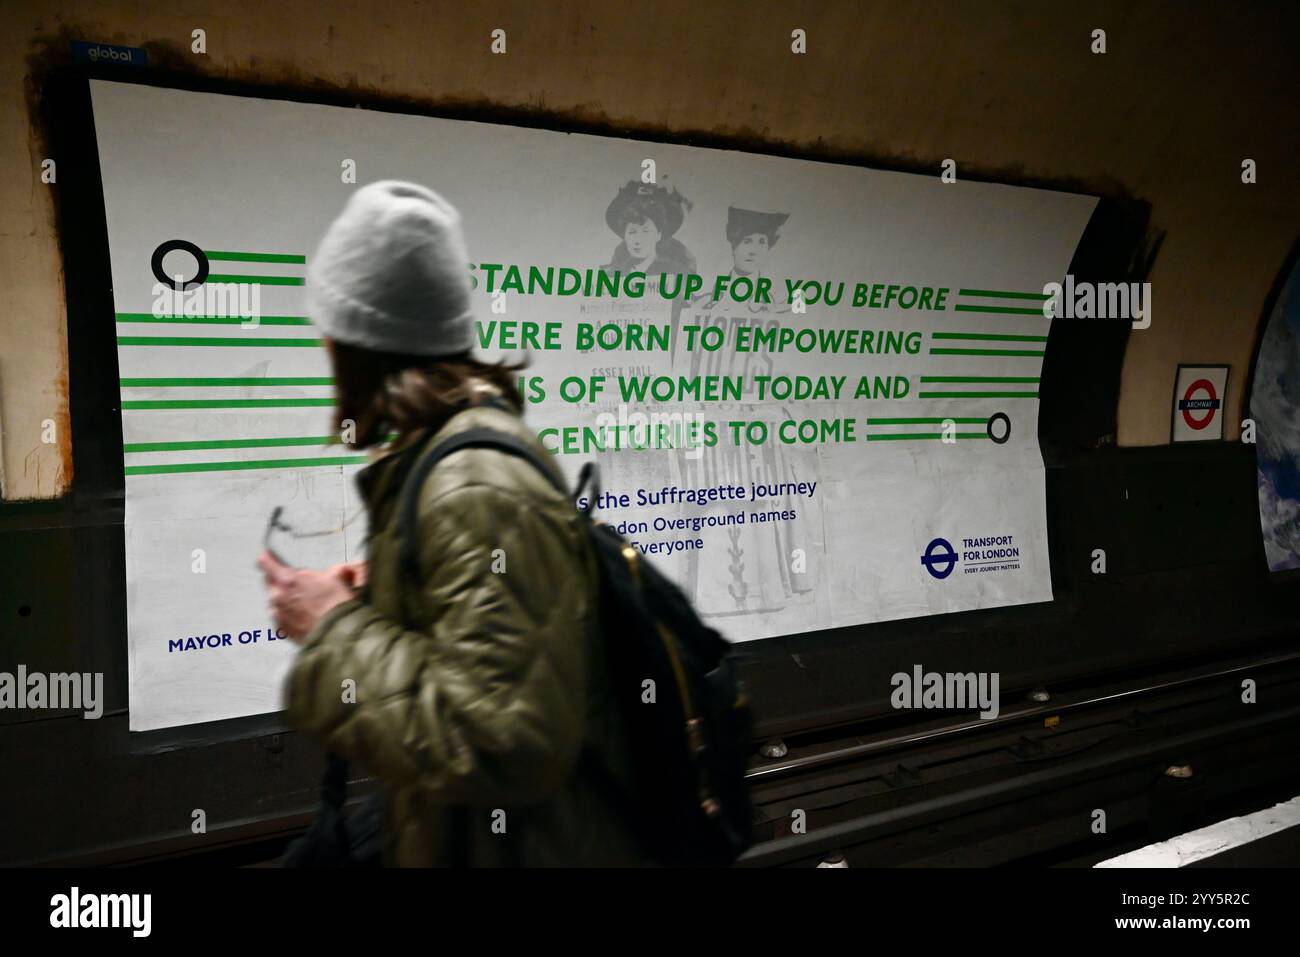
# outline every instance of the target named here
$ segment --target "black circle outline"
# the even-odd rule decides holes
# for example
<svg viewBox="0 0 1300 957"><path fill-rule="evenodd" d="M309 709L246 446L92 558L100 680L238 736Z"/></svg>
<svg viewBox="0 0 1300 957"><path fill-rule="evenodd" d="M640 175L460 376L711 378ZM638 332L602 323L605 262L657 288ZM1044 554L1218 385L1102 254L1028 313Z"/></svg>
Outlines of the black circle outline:
<svg viewBox="0 0 1300 957"><path fill-rule="evenodd" d="M986 431L990 440L997 444L1005 444L1009 439L1011 432L1011 421L1009 416L1003 412L997 412L990 416L986 424ZM993 432L993 422L998 419L1002 419L1006 424L1006 433L1000 438L996 437Z"/></svg>
<svg viewBox="0 0 1300 957"><path fill-rule="evenodd" d="M166 276L163 270L163 260L166 254L174 250L181 250L191 254L198 264L198 269L194 278L186 281L181 288L183 291L202 285L206 280L210 271L209 261L203 251L196 244L180 239L172 239L159 244L154 251L150 261L153 274L161 283L176 288L175 278Z"/></svg>

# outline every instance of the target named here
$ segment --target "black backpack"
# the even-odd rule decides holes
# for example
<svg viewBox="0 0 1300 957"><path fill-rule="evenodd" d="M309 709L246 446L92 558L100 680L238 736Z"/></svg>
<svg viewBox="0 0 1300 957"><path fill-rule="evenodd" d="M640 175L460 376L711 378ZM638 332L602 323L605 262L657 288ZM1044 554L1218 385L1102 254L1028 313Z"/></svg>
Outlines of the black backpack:
<svg viewBox="0 0 1300 957"><path fill-rule="evenodd" d="M306 832L288 845L280 861L281 867L312 869L368 869L383 866L384 796L382 790L376 790L349 815L345 811L349 763L339 755L330 752L321 785L320 802L315 817Z"/></svg>
<svg viewBox="0 0 1300 957"><path fill-rule="evenodd" d="M591 541L598 570L600 625L609 666L609 679L627 730L636 776L634 794L616 782L595 756L583 756L597 766L593 771L639 835L648 859L665 866L723 866L731 864L750 844L752 812L744 775L751 750L752 719L747 695L728 642L700 620L684 593L646 561L633 545L608 526L590 517L590 507L579 510ZM513 435L486 428L471 428L442 440L413 466L398 500L401 572L420 581L416 535L419 491L431 470L445 457L467 447L493 448L530 462L561 494L570 495L533 445ZM595 465L584 465L575 499L590 485L590 503L598 498ZM654 703L643 703L648 680L653 681Z"/></svg>

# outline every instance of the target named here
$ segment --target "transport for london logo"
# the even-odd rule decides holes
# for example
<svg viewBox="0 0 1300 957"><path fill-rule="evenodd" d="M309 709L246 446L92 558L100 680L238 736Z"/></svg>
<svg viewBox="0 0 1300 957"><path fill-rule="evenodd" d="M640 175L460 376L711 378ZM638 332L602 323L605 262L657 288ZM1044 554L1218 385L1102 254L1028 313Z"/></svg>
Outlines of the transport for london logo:
<svg viewBox="0 0 1300 957"><path fill-rule="evenodd" d="M1205 429L1212 421L1221 404L1213 383L1208 379L1202 378L1196 380L1189 385L1183 396L1178 402L1177 407L1188 427L1195 430ZM1205 413L1200 416L1195 413Z"/></svg>
<svg viewBox="0 0 1300 957"><path fill-rule="evenodd" d="M931 540L920 557L920 562L933 578L941 580L948 578L960 562L963 567L962 575L1015 572L1021 568L1021 545L1012 534L960 537L961 551L957 551L952 543L947 538L937 537Z"/></svg>
<svg viewBox="0 0 1300 957"><path fill-rule="evenodd" d="M957 564L957 554L950 542L943 538L935 538L929 543L920 559L930 575L937 579L943 579L949 576Z"/></svg>

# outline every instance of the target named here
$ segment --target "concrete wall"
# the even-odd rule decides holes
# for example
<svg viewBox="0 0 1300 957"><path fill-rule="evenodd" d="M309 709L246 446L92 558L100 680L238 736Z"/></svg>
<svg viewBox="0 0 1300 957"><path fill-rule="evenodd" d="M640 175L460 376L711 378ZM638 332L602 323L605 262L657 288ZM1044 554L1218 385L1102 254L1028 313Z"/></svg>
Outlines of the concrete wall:
<svg viewBox="0 0 1300 957"><path fill-rule="evenodd" d="M1300 198L1294 165L1300 153L1294 102L1300 83L1293 4L1100 3L1083 13L1058 4L1007 2L762 3L751 0L658 0L654 4L497 2L357 3L335 0L176 2L6 0L0 46L0 350L0 399L6 499L57 497L70 483L64 290L51 187L40 182L44 136L32 111L41 73L68 60L70 39L148 47L153 63L243 83L351 90L436 108L472 104L544 111L556 125L578 121L628 133L726 136L742 147L760 142L820 155L935 169L950 156L960 173L1068 181L1098 192L1124 191L1153 204L1153 225L1168 232L1153 274L1154 322L1131 338L1123 374L1118 441L1125 446L1167 443L1174 376L1178 362L1229 362L1228 435L1234 437L1262 304L1298 232ZM490 30L507 29L508 54L489 54ZM1259 183L1243 186L1239 172L1244 158L1258 162ZM790 53L790 30L807 30L808 55ZM190 35L196 27L206 30L207 54L190 53ZM1107 31L1107 54L1089 52L1094 28ZM47 419L58 425L55 443L41 441Z"/></svg>

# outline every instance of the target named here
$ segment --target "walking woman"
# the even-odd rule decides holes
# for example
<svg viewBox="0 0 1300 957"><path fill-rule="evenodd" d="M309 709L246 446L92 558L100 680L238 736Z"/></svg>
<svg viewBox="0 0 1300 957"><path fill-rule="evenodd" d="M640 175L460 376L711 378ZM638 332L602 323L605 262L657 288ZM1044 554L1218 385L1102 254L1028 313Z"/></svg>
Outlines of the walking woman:
<svg viewBox="0 0 1300 957"><path fill-rule="evenodd" d="M326 571L291 569L265 551L260 558L276 623L301 645L285 684L289 721L332 751L374 774L383 786L383 862L400 866L638 865L641 854L618 809L617 793L632 776L599 644L593 557L572 503L528 462L492 448L460 448L438 463L419 488L414 522L403 530L399 494L414 463L440 442L464 430L483 426L537 444L523 421L515 367L481 362L470 355L474 334L468 264L457 211L436 193L417 185L389 181L359 189L329 229L308 268L307 302L334 364L337 427L374 455L357 479L370 519L368 566L340 566ZM398 546L404 535L415 535L417 574L403 573Z"/></svg>

